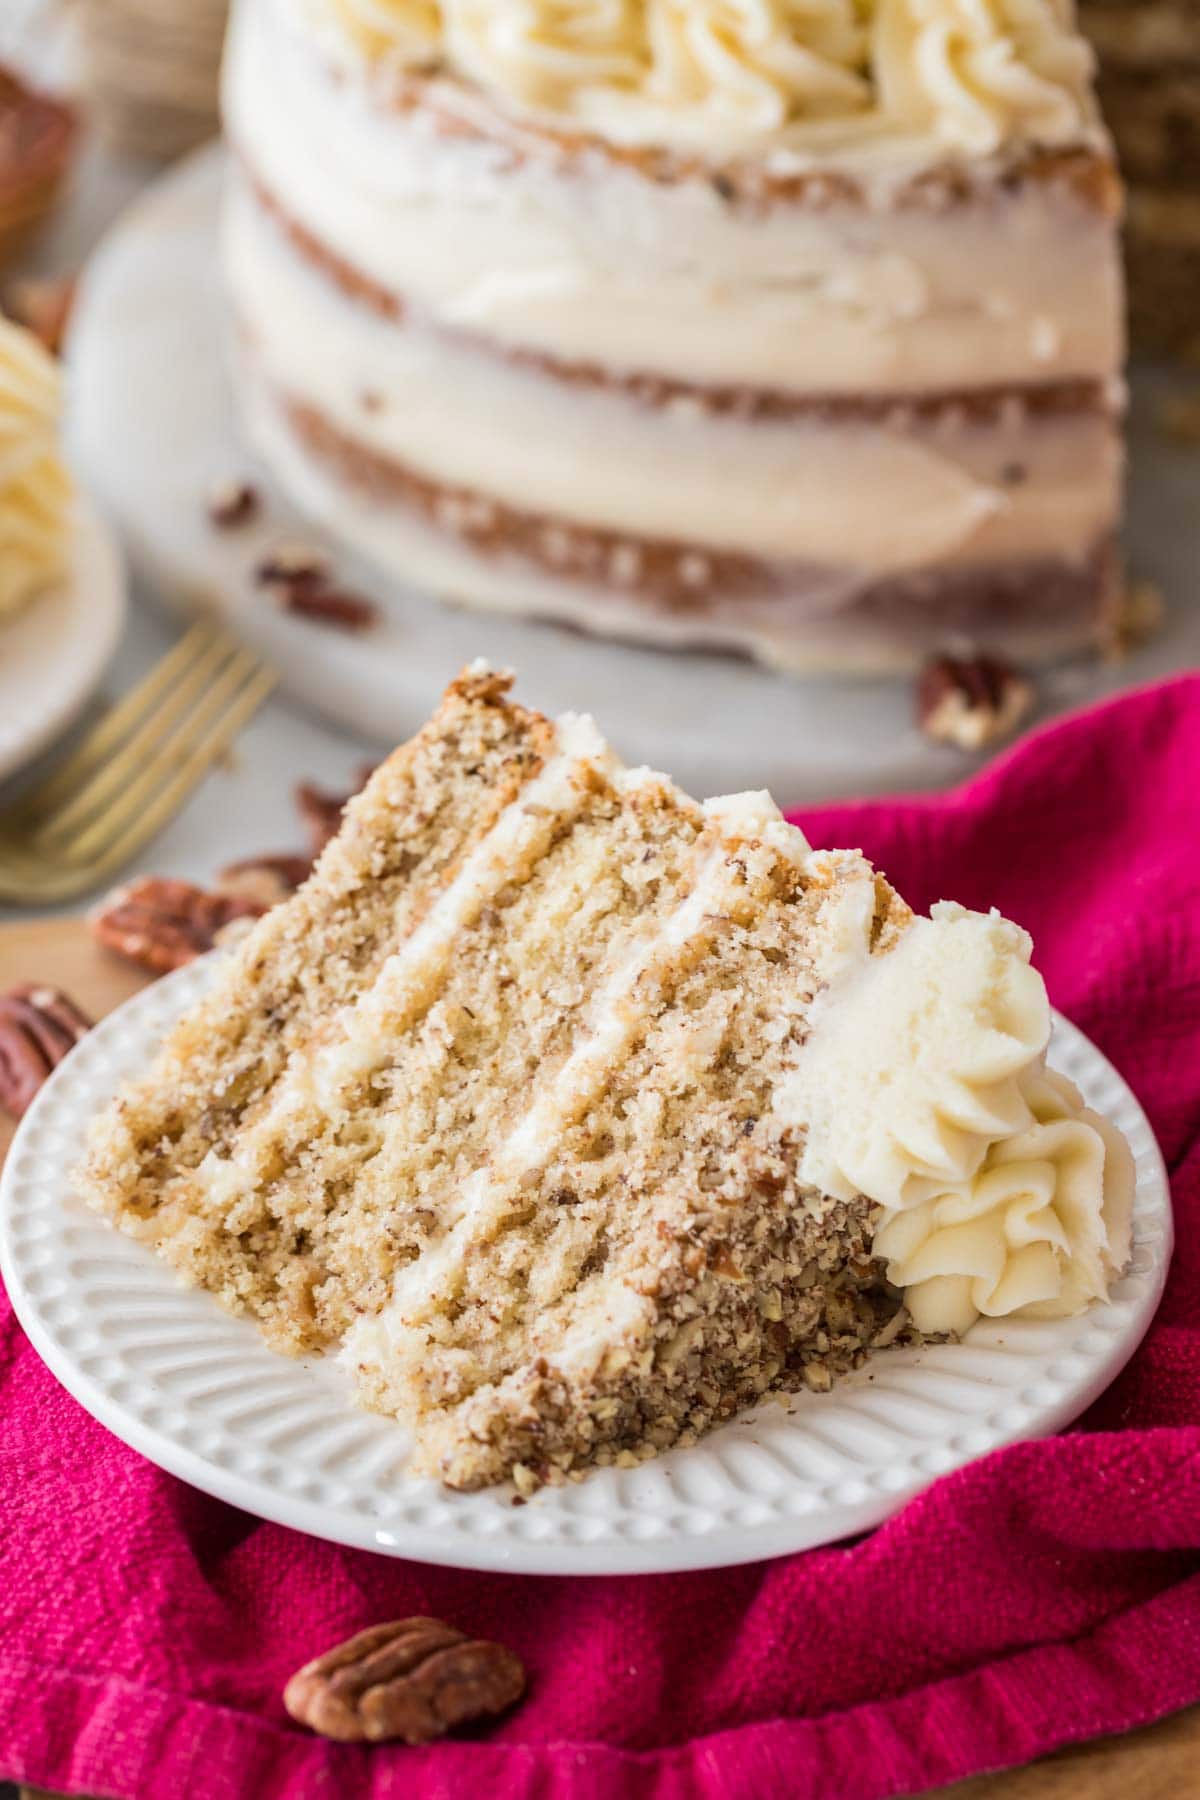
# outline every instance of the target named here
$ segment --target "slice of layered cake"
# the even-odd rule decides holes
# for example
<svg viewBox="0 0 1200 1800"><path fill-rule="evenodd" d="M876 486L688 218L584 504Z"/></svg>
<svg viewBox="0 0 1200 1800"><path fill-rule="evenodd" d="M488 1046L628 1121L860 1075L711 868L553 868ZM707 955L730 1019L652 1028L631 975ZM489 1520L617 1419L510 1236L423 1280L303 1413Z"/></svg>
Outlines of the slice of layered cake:
<svg viewBox="0 0 1200 1800"><path fill-rule="evenodd" d="M683 1442L774 1387L819 1387L903 1331L963 1331L981 1314L1073 1312L1102 1295L1128 1255L1131 1170L1124 1143L1043 1065L1051 1018L1026 935L1004 921L946 906L919 920L857 851L813 851L761 793L696 804L658 773L622 766L586 716L550 721L511 702L508 678L474 668L454 683L432 723L378 769L300 893L264 917L217 971L209 995L171 1034L151 1070L97 1121L81 1186L88 1201L291 1352L340 1349L362 1402L403 1419L416 1434L416 1466L462 1488L515 1476L523 1484Z"/></svg>
<svg viewBox="0 0 1200 1800"><path fill-rule="evenodd" d="M668 645L726 645L785 668L902 668L955 644L1024 660L1053 657L1102 638L1117 593L1116 538L1121 508L1122 315L1117 176L1091 93L1091 61L1067 0L755 0L612 0L242 0L228 60L224 110L236 168L225 221L225 265L242 347L242 400L259 447L299 504L410 583L448 598Z"/></svg>

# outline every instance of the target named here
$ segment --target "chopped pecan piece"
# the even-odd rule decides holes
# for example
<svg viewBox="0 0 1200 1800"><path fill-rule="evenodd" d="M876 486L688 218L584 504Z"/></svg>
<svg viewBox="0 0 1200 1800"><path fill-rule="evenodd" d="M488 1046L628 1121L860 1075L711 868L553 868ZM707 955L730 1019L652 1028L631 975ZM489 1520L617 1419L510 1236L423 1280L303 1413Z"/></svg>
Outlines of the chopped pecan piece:
<svg viewBox="0 0 1200 1800"><path fill-rule="evenodd" d="M347 631L355 632L368 630L378 622L379 609L373 601L354 592L314 580L305 579L279 585L280 602L284 610L301 617Z"/></svg>
<svg viewBox="0 0 1200 1800"><path fill-rule="evenodd" d="M179 968L213 948L225 928L235 919L259 917L267 908L250 897L207 891L183 880L145 876L111 893L89 917L89 925L98 943L157 975Z"/></svg>
<svg viewBox="0 0 1200 1800"><path fill-rule="evenodd" d="M371 1627L304 1666L288 1683L282 1698L290 1717L326 1737L345 1742L379 1742L397 1738L409 1744L424 1744L461 1725L499 1715L520 1700L527 1684L523 1667L516 1655L498 1643L471 1639L457 1629L431 1618L416 1617Z"/></svg>
<svg viewBox="0 0 1200 1800"><path fill-rule="evenodd" d="M210 493L208 510L210 522L219 530L234 530L250 522L258 513L260 502L257 490L248 481L230 480L220 484Z"/></svg>
<svg viewBox="0 0 1200 1800"><path fill-rule="evenodd" d="M330 577L328 561L321 551L303 543L295 542L280 545L259 563L255 571L255 579L260 586L273 587L289 587L306 583L326 583Z"/></svg>
<svg viewBox="0 0 1200 1800"><path fill-rule="evenodd" d="M267 910L292 893L307 879L312 867L312 858L298 853L280 853L242 859L226 866L219 873L216 886L220 893L250 900Z"/></svg>
<svg viewBox="0 0 1200 1800"><path fill-rule="evenodd" d="M321 552L301 543L281 545L258 564L254 574L258 584L271 590L282 608L298 616L349 631L366 631L378 621L379 609L373 601L340 585L334 580L327 560Z"/></svg>
<svg viewBox="0 0 1200 1800"><path fill-rule="evenodd" d="M91 1022L61 990L45 984L22 984L0 997L0 1106L14 1117L20 1119L48 1077L80 1039L91 1029Z"/></svg>
<svg viewBox="0 0 1200 1800"><path fill-rule="evenodd" d="M1034 686L1019 672L998 659L986 657L966 658L941 657L931 660L922 671L917 688L917 718L921 731L933 741L949 743L963 750L976 751L1002 740L1013 732L1033 706Z"/></svg>

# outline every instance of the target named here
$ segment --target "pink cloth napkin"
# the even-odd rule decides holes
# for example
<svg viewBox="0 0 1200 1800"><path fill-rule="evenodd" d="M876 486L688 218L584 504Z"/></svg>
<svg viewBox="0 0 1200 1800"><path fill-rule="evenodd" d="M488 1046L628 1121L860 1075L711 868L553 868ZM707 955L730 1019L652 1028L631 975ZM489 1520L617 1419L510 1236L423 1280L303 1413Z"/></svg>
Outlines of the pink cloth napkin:
<svg viewBox="0 0 1200 1800"><path fill-rule="evenodd" d="M938 1482L886 1526L858 1541L735 1571L621 1580L524 1579L449 1571L342 1550L245 1516L160 1473L95 1425L46 1372L5 1307L0 1319L0 1610L0 1773L61 1789L119 1796L253 1800L302 1795L618 1800L624 1796L878 1800L1029 1758L1071 1741L1128 1728L1200 1699L1200 679L1191 676L1049 728L949 797L833 807L801 818L817 844L861 845L920 907L946 894L976 907L995 904L1033 930L1053 1001L1094 1037L1126 1075L1150 1112L1172 1173L1180 1242L1161 1314L1133 1363L1074 1433L1002 1451ZM288 1723L279 1697L298 1663L365 1624L420 1611L505 1640L524 1656L533 1679L527 1704L487 1736L418 1750L327 1746Z"/></svg>

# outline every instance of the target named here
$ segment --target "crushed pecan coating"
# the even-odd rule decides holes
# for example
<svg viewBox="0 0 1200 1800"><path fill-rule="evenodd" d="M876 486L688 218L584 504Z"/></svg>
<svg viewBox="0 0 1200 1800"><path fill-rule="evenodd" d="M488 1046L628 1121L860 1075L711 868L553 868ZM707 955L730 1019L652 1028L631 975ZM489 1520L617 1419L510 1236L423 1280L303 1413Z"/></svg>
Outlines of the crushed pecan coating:
<svg viewBox="0 0 1200 1800"><path fill-rule="evenodd" d="M88 918L92 934L102 946L157 975L174 970L212 949L225 927L238 918L256 918L267 908L252 897L205 890L183 880L144 876L112 892Z"/></svg>
<svg viewBox="0 0 1200 1800"><path fill-rule="evenodd" d="M92 1021L60 990L46 984L30 983L21 985L0 996L0 1106L16 1119L22 1116L46 1080L80 1039L91 1029Z"/></svg>
<svg viewBox="0 0 1200 1800"><path fill-rule="evenodd" d="M413 1745L428 1742L459 1726L499 1715L522 1698L527 1680L518 1656L499 1643L471 1639L458 1629L431 1618L415 1617L367 1629L304 1666L288 1683L282 1698L290 1716L321 1735L342 1742L378 1742L397 1739Z"/></svg>

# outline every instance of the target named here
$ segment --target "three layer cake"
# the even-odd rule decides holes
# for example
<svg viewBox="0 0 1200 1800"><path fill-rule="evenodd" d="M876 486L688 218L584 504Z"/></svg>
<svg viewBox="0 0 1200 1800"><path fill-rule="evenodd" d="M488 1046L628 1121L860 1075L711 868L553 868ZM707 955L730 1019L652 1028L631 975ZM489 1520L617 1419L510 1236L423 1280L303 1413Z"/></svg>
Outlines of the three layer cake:
<svg viewBox="0 0 1200 1800"><path fill-rule="evenodd" d="M267 460L300 502L400 577L444 597L657 643L727 646L788 668L901 668L950 645L1038 660L1097 642L1115 605L1121 488L1122 339L1117 176L1091 93L1091 57L1063 0L379 0L241 0L227 64L226 117L237 169L226 213L225 260L238 324L245 403Z"/></svg>
<svg viewBox="0 0 1200 1800"><path fill-rule="evenodd" d="M416 1467L458 1488L513 1478L524 1488L605 1462L634 1460L687 1440L773 1388L819 1388L903 1331L960 1332L984 1315L1066 1316L1103 1297L1129 1256L1133 1163L1122 1138L1044 1064L1051 1014L1026 934L1002 919L945 905L918 919L858 851L814 851L762 793L696 804L662 775L623 766L586 716L550 720L511 702L507 678L473 667L451 689L431 724L376 771L303 890L262 918L141 1078L97 1120L79 1190L97 1208L290 1352L339 1349L360 1401L402 1419L416 1435Z"/></svg>

